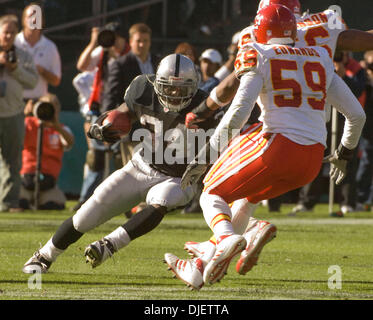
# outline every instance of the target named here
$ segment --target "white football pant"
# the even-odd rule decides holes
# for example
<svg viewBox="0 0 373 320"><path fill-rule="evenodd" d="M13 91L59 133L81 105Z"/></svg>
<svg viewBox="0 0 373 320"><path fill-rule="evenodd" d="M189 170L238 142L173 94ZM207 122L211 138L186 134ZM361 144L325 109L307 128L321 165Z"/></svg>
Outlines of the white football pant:
<svg viewBox="0 0 373 320"><path fill-rule="evenodd" d="M122 168L114 172L97 187L93 194L82 206L73 217L73 225L76 230L83 233L93 229L114 217L130 210L141 202L146 201L147 205L158 205L166 207L169 211L180 206L184 206L193 199L197 190L197 186L191 186L184 190L181 189L180 184L181 178L171 177L164 174L150 167L137 151L129 162Z"/></svg>

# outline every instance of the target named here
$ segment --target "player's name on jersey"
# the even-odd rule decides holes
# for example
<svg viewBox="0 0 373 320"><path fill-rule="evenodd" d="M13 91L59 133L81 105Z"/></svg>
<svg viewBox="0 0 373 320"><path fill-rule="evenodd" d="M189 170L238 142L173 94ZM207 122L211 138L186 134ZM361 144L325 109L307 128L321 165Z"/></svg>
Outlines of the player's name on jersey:
<svg viewBox="0 0 373 320"><path fill-rule="evenodd" d="M297 22L297 27L300 28L326 23L328 23L328 18L326 14L322 13L316 13L318 14L313 14L309 17L305 19L302 21Z"/></svg>
<svg viewBox="0 0 373 320"><path fill-rule="evenodd" d="M276 55L289 55L310 56L315 56L320 57L319 53L314 49L312 48L307 47L305 48L294 48L287 46L277 46L272 49L275 51Z"/></svg>
<svg viewBox="0 0 373 320"><path fill-rule="evenodd" d="M210 148L206 153L200 153L200 151L207 142L209 141L215 130L213 128L208 130L198 129L188 129L174 128L163 131L162 121L157 122L155 128L155 132L149 130L145 128L140 128L135 130L132 136L132 141L140 143L135 148L135 152L140 151L145 162L156 164L166 164L170 165L177 164L188 164L198 155L198 163L204 164L216 160L219 155L218 149L220 150L224 149L232 138L239 135L240 130L236 129L232 130L222 130L216 139L215 148ZM237 148L232 154L232 156L238 156L241 148Z"/></svg>

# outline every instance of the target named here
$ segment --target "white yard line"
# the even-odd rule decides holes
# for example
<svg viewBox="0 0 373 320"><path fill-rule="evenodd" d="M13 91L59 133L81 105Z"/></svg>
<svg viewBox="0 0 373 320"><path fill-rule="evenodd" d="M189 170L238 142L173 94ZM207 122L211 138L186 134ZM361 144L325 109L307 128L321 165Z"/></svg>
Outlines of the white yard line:
<svg viewBox="0 0 373 320"><path fill-rule="evenodd" d="M289 218L279 219L273 218L275 219L268 219L268 221L277 225L333 225L373 225L373 219L369 219L337 218L316 219L294 218Z"/></svg>

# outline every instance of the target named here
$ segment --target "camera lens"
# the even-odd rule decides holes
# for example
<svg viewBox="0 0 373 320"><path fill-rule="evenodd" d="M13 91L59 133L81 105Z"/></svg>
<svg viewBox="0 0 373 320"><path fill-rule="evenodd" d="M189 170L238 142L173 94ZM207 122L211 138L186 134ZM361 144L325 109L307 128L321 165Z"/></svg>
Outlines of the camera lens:
<svg viewBox="0 0 373 320"><path fill-rule="evenodd" d="M15 50L10 50L12 51L8 51L7 56L8 62L11 63L15 63L17 60L15 52Z"/></svg>
<svg viewBox="0 0 373 320"><path fill-rule="evenodd" d="M34 115L41 120L45 121L49 121L53 120L55 111L53 106L51 103L45 102L39 102L35 105L34 110Z"/></svg>
<svg viewBox="0 0 373 320"><path fill-rule="evenodd" d="M105 48L109 48L114 45L116 36L115 37L115 33L112 30L104 29L98 33L98 44L103 47Z"/></svg>

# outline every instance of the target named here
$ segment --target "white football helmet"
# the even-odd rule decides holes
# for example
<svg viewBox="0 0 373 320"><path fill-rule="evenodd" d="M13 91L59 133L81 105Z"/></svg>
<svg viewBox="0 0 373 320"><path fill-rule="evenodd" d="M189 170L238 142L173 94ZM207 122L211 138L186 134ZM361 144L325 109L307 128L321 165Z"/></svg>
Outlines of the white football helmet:
<svg viewBox="0 0 373 320"><path fill-rule="evenodd" d="M197 71L193 62L186 56L179 54L171 54L162 59L158 67L153 85L156 93L160 102L166 111L178 112L189 105L193 97L197 93L199 79Z"/></svg>

